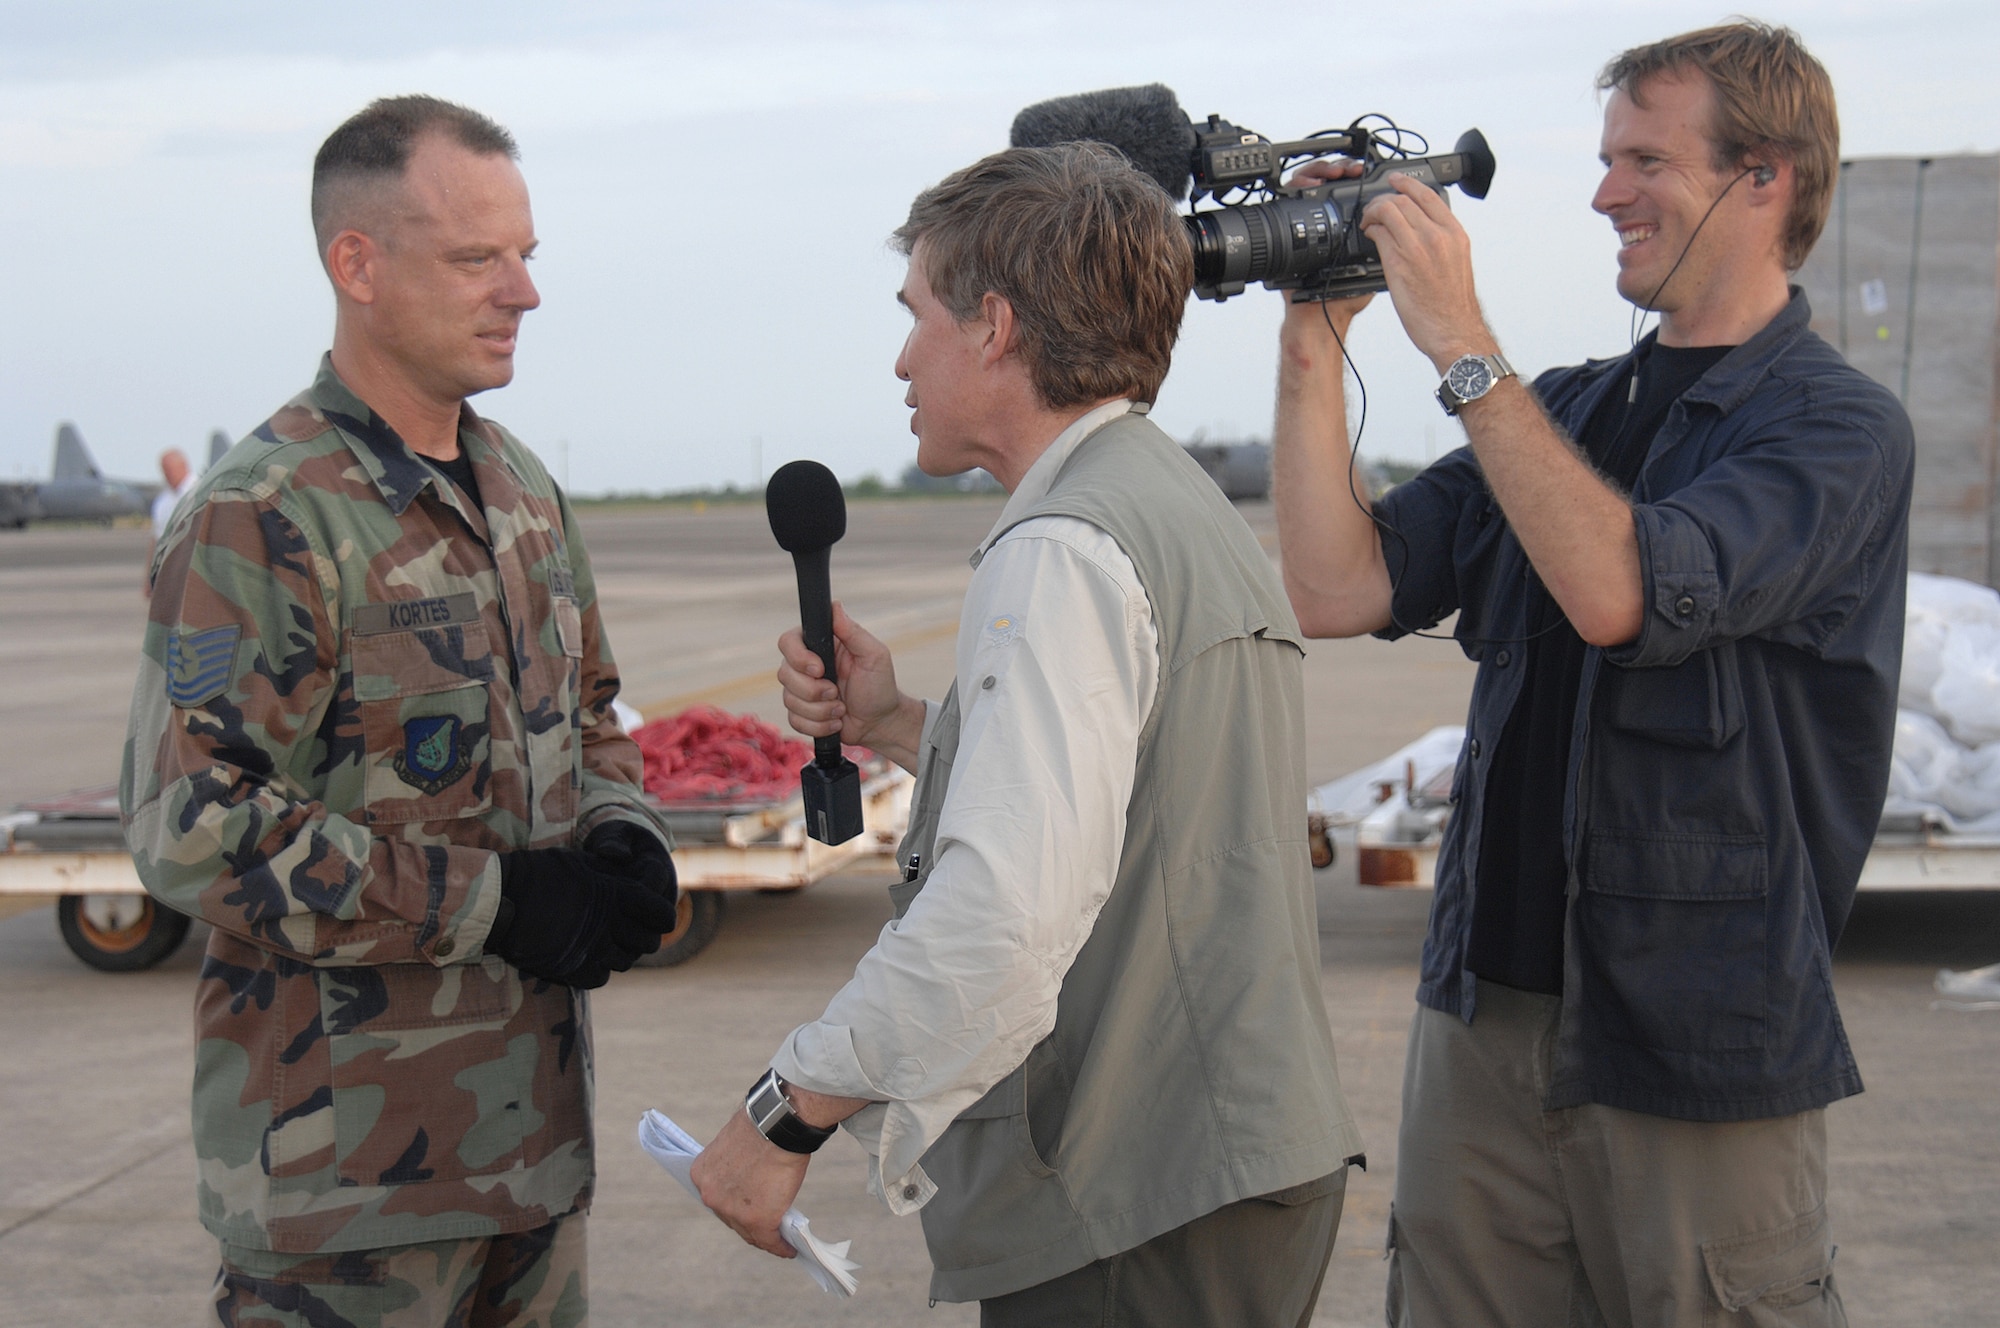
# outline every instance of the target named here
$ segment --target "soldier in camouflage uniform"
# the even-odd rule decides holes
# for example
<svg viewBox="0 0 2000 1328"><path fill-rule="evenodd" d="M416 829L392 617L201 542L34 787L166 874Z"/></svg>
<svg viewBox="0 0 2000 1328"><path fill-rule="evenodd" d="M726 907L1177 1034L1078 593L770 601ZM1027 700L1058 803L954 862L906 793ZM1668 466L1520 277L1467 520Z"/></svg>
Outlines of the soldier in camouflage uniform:
<svg viewBox="0 0 2000 1328"><path fill-rule="evenodd" d="M655 948L675 917L668 832L640 797L641 755L610 714L619 679L601 629L589 565L570 508L532 452L463 404L466 395L508 382L518 320L539 301L523 265L534 238L511 139L483 116L426 97L377 102L328 138L314 169L314 216L339 311L334 346L314 382L214 467L162 541L122 777L128 838L143 882L162 902L214 924L197 994L194 1111L201 1219L223 1244L215 1313L229 1324L579 1324L586 1318L583 1220L593 1181L591 1052L585 989Z"/></svg>

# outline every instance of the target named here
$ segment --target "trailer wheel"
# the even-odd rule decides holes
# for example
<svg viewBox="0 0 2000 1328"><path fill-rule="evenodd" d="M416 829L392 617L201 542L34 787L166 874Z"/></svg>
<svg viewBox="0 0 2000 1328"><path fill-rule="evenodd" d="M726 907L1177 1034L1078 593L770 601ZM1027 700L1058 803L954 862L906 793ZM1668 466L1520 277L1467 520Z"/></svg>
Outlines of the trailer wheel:
<svg viewBox="0 0 2000 1328"><path fill-rule="evenodd" d="M1328 818L1323 814L1315 812L1309 814L1307 824L1311 866L1316 870L1322 870L1334 865L1337 859L1337 848L1332 837Z"/></svg>
<svg viewBox="0 0 2000 1328"><path fill-rule="evenodd" d="M640 966L653 967L678 966L693 958L708 946L719 932L724 912L724 893L716 890L695 889L682 891L678 897L676 930L665 934L660 950L637 961Z"/></svg>
<svg viewBox="0 0 2000 1328"><path fill-rule="evenodd" d="M63 895L58 902L59 929L67 946L84 964L105 972L132 972L152 968L179 948L190 927L189 917L162 906L146 895L111 894L107 895Z"/></svg>

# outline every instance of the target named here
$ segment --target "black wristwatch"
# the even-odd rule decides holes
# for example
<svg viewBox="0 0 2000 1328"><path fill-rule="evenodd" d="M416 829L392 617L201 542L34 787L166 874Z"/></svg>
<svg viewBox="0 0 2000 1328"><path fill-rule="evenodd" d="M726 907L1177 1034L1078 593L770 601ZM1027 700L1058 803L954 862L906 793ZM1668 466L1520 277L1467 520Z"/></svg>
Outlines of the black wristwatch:
<svg viewBox="0 0 2000 1328"><path fill-rule="evenodd" d="M746 1096L746 1112L753 1126L771 1143L786 1151L798 1154L812 1154L834 1135L837 1127L820 1128L809 1125L798 1116L784 1091L785 1085L773 1068L768 1070L751 1088Z"/></svg>

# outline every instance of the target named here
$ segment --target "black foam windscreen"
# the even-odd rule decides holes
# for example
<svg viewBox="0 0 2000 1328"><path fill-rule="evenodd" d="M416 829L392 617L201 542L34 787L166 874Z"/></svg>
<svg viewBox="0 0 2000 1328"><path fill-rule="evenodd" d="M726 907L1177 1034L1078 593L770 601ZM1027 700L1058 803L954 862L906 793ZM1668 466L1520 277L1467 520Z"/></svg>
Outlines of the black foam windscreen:
<svg viewBox="0 0 2000 1328"><path fill-rule="evenodd" d="M828 548L844 536L846 524L844 497L838 480L828 468L819 462L801 459L782 466L771 477L766 490L767 515L774 537L783 550L796 554Z"/></svg>
<svg viewBox="0 0 2000 1328"><path fill-rule="evenodd" d="M1009 137L1013 147L1040 147L1079 141L1097 141L1116 147L1138 168L1178 201L1187 197L1192 178L1191 155L1195 145L1195 131L1170 88L1156 84L1108 89L1055 98L1029 106L1016 115Z"/></svg>

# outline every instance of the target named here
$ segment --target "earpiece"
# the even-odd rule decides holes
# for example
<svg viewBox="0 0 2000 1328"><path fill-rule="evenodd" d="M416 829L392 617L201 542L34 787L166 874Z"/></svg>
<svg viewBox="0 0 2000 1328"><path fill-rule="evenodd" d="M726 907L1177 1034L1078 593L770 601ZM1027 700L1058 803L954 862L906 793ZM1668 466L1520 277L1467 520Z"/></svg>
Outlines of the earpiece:
<svg viewBox="0 0 2000 1328"><path fill-rule="evenodd" d="M1752 175L1753 187L1761 187L1771 184L1776 176L1775 168L1768 165L1755 167Z"/></svg>

